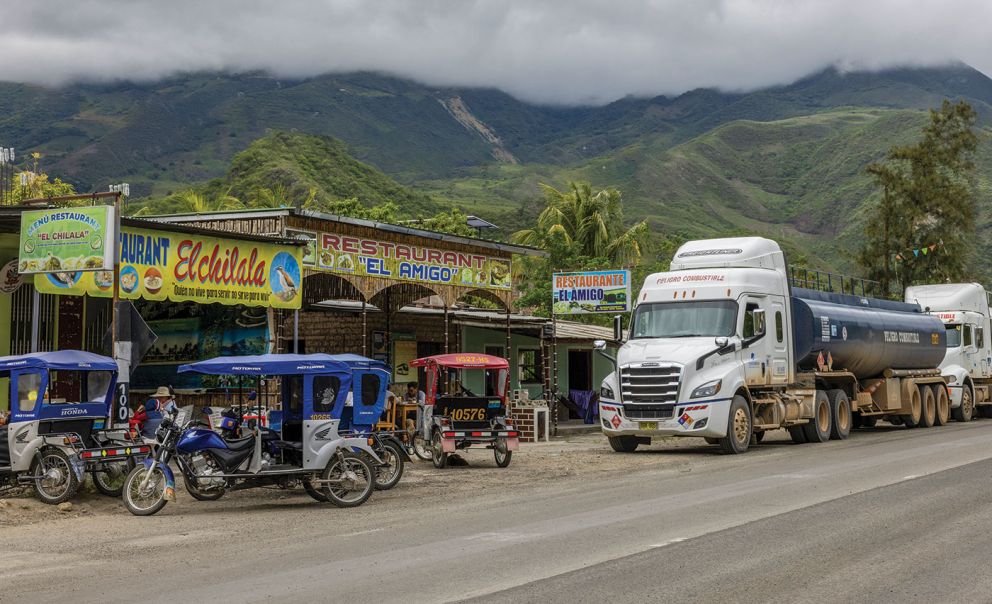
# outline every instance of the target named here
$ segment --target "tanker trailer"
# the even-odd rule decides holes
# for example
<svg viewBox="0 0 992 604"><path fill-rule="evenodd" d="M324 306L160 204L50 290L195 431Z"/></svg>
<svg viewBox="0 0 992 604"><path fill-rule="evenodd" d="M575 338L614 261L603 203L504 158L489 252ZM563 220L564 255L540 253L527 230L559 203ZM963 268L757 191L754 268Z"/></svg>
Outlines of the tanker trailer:
<svg viewBox="0 0 992 604"><path fill-rule="evenodd" d="M946 350L946 333L938 318L923 313L918 305L791 287L784 255L776 242L756 236L687 242L675 253L669 271L648 275L636 301L627 341L619 330L615 338L621 342L612 372L602 381L600 396L601 425L614 451L629 452L659 436L701 437L730 453L741 453L771 430L786 428L796 443L846 438L853 426L871 426L880 419L908 426L929 426L946 421L948 409L947 387L938 367ZM605 356L605 341L596 345Z"/></svg>
<svg viewBox="0 0 992 604"><path fill-rule="evenodd" d="M871 427L880 418L909 427L942 425L949 420L949 399L945 381L938 370L946 352L946 333L940 319L926 313L916 304L795 288L792 299L794 351L799 378L811 376L829 400L835 433L844 428L845 405L850 408L851 425ZM794 440L808 439L814 427L808 425L803 435L793 434Z"/></svg>

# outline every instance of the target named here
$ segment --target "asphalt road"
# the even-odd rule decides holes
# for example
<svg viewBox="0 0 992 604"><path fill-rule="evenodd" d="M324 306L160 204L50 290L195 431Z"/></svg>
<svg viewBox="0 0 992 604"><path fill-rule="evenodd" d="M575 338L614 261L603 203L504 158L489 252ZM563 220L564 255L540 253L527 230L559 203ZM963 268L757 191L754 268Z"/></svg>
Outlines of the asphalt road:
<svg viewBox="0 0 992 604"><path fill-rule="evenodd" d="M434 602L478 598L482 601L546 602L619 601L990 601L992 583L984 569L992 554L992 465L992 421L923 430L897 429L855 434L847 441L813 445L769 443L743 456L717 456L707 447L637 452L637 471L624 472L626 456L616 455L615 471L504 485L496 468L468 468L459 471L484 473L495 487L446 499L441 491L402 486L356 510L325 509L302 498L273 501L260 494L183 508L183 512L144 518L106 516L85 521L0 529L0 601L65 602L202 601Z"/></svg>

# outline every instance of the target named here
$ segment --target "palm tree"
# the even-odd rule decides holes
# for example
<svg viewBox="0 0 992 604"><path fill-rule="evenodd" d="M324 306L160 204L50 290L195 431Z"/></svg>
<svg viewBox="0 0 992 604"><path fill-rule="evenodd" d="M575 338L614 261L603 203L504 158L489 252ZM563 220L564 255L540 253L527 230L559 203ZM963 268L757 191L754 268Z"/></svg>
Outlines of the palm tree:
<svg viewBox="0 0 992 604"><path fill-rule="evenodd" d="M592 258L605 258L616 265L631 266L638 264L642 254L640 242L647 233L647 223L642 221L626 229L623 220L621 193L615 189L606 189L593 193L589 184L569 183L569 191L559 191L548 185L542 185L547 205L538 217L536 227L516 232L511 237L512 242L539 247L545 247L558 243L574 249L575 253Z"/></svg>

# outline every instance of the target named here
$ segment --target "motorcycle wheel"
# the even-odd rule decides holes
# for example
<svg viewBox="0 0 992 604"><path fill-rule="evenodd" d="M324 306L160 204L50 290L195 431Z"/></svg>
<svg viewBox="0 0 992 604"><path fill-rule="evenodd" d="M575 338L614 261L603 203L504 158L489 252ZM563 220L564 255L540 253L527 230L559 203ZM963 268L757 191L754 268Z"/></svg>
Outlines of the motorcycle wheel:
<svg viewBox="0 0 992 604"><path fill-rule="evenodd" d="M403 474L404 468L404 464L403 457L398 445L392 442L387 442L383 447L381 451L377 452L385 465L377 468L374 488L377 490L388 490L394 487L400 480Z"/></svg>
<svg viewBox="0 0 992 604"><path fill-rule="evenodd" d="M321 478L325 481L322 490L328 501L338 507L355 507L365 502L371 495L374 489L375 481L375 471L362 456L349 452L343 452L339 455L334 455L323 472Z"/></svg>
<svg viewBox="0 0 992 604"><path fill-rule="evenodd" d="M94 485L97 490L104 495L116 498L122 495L125 481L131 465L129 462L123 461L104 465L102 469L91 472L91 477Z"/></svg>
<svg viewBox="0 0 992 604"><path fill-rule="evenodd" d="M165 474L157 464L147 470L143 464L137 466L128 474L124 484L123 499L126 507L133 515L142 516L150 516L161 510L167 502L165 496L167 481ZM142 484L147 476L148 478L147 484L142 489Z"/></svg>
<svg viewBox="0 0 992 604"><path fill-rule="evenodd" d="M207 490L201 490L189 482L184 480L185 486L188 493L195 499L199 501L215 501L224 496L225 492L224 488Z"/></svg>
<svg viewBox="0 0 992 604"><path fill-rule="evenodd" d="M55 448L43 449L33 463L31 472L36 479L34 483L36 492L40 500L48 504L54 505L67 501L75 495L79 488L79 481L68 457L63 451Z"/></svg>
<svg viewBox="0 0 992 604"><path fill-rule="evenodd" d="M330 502L327 497L319 488L314 487L310 480L306 478L302 480L302 486L307 494L317 501L324 503Z"/></svg>
<svg viewBox="0 0 992 604"><path fill-rule="evenodd" d="M431 461L432 458L431 453L430 445L420 434L414 436L413 441L413 449L415 456L424 461Z"/></svg>

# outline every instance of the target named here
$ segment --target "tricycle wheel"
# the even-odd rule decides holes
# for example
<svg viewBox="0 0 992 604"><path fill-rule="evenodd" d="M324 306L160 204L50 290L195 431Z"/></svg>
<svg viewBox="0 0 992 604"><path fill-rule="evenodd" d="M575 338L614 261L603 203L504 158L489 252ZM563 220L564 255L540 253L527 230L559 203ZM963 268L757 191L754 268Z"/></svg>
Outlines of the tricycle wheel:
<svg viewBox="0 0 992 604"><path fill-rule="evenodd" d="M319 502L327 503L329 500L323 492L314 486L310 480L305 478L301 482L306 493Z"/></svg>
<svg viewBox="0 0 992 604"><path fill-rule="evenodd" d="M431 452L431 447L424 437L417 433L413 438L413 450L415 455L420 459L426 461L431 461L432 457Z"/></svg>
<svg viewBox="0 0 992 604"><path fill-rule="evenodd" d="M324 483L322 491L329 502L339 507L355 507L365 502L373 492L375 483L375 472L363 456L348 452L341 451L332 457L322 476Z"/></svg>
<svg viewBox="0 0 992 604"><path fill-rule="evenodd" d="M39 499L48 504L58 504L66 501L75 495L79 487L79 482L68 456L62 451L56 448L46 448L39 453L32 465L32 473L35 479L35 489Z"/></svg>
<svg viewBox="0 0 992 604"><path fill-rule="evenodd" d="M215 501L224 496L225 490L222 488L214 490L202 490L187 480L185 484L187 492L195 499L199 501Z"/></svg>
<svg viewBox="0 0 992 604"><path fill-rule="evenodd" d="M507 467L510 463L512 456L512 451L508 450L506 440L504 439L498 439L494 444L493 448L495 460L498 467L503 468Z"/></svg>
<svg viewBox="0 0 992 604"><path fill-rule="evenodd" d="M133 514L139 516L150 516L161 510L166 504L165 496L167 487L167 477L156 462L151 468L146 468L144 464L136 466L127 476L124 483L123 500L128 510Z"/></svg>
<svg viewBox="0 0 992 604"><path fill-rule="evenodd" d="M104 464L102 468L92 471L91 475L95 488L104 495L111 497L119 497L123 494L124 482L130 469L130 463L126 461Z"/></svg>
<svg viewBox="0 0 992 604"><path fill-rule="evenodd" d="M432 437L431 457L434 467L438 469L442 469L446 467L448 462L448 454L443 451L441 432L435 432Z"/></svg>
<svg viewBox="0 0 992 604"><path fill-rule="evenodd" d="M387 442L378 453L379 457L382 459L383 465L377 468L375 483L375 490L388 490L394 487L400 480L403 474L404 468L403 454L399 446L393 442Z"/></svg>

